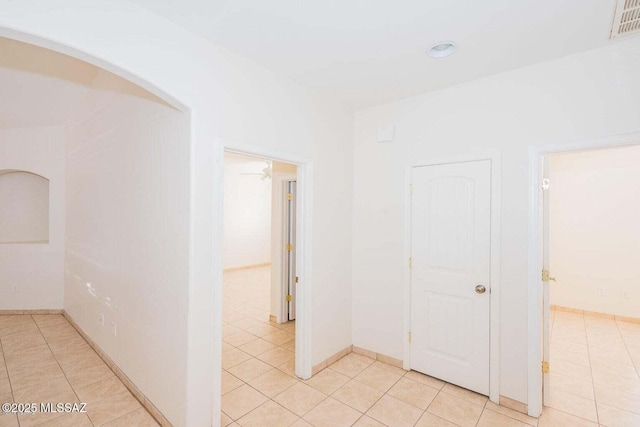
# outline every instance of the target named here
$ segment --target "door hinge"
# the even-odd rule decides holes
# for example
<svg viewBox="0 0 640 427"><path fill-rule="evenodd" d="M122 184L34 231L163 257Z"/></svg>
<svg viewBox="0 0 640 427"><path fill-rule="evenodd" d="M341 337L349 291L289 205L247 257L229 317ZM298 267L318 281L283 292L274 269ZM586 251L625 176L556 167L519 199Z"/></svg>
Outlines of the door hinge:
<svg viewBox="0 0 640 427"><path fill-rule="evenodd" d="M409 261L409 267L411 270L412 266L412 259L410 256Z"/></svg>
<svg viewBox="0 0 640 427"><path fill-rule="evenodd" d="M287 196L287 200L291 201L292 199L293 201L294 195L292 193L288 193Z"/></svg>
<svg viewBox="0 0 640 427"><path fill-rule="evenodd" d="M542 372L545 373L549 373L550 369L549 364L550 363L546 361L542 361Z"/></svg>
<svg viewBox="0 0 640 427"><path fill-rule="evenodd" d="M542 281L556 281L556 278L554 277L550 277L550 274L548 270L544 269L542 271Z"/></svg>
<svg viewBox="0 0 640 427"><path fill-rule="evenodd" d="M289 251L292 251L293 249L293 245L291 244L287 244L286 248L288 252Z"/></svg>
<svg viewBox="0 0 640 427"><path fill-rule="evenodd" d="M299 282L299 278L297 275L295 278L295 283L298 283Z"/></svg>
<svg viewBox="0 0 640 427"><path fill-rule="evenodd" d="M288 294L286 297L286 301L289 302L293 301L292 300L292 295Z"/></svg>
<svg viewBox="0 0 640 427"><path fill-rule="evenodd" d="M410 331L408 334L408 342L411 343L412 341L412 334Z"/></svg>

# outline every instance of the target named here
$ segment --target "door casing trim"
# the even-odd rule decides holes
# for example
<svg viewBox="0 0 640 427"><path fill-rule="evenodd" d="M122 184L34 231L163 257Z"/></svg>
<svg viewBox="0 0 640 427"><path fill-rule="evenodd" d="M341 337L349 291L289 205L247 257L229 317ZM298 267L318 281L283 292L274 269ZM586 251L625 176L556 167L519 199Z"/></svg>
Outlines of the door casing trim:
<svg viewBox="0 0 640 427"><path fill-rule="evenodd" d="M216 144L218 148L215 157L214 171L215 177L214 205L222 209L224 200L224 177L223 168L224 152L229 152L295 164L297 168L296 180L297 184L296 229L296 245L298 249L296 260L296 270L300 279L300 285L297 289L296 296L296 305L297 309L295 351L295 375L303 379L309 379L312 374L311 344L312 294L312 228L313 220L312 216L313 208L313 161L289 153L272 150L259 146L227 139L219 139ZM218 232L214 239L216 260L222 260L222 232L224 220L223 215L216 215L213 220L215 225L214 229ZM222 307L222 272L221 261L214 264L215 274L218 279L215 291L217 296L214 309L221 317ZM217 399L221 398L221 390L217 388L214 392ZM215 357L221 359L221 353L216 353Z"/></svg>
<svg viewBox="0 0 640 427"><path fill-rule="evenodd" d="M431 159L421 162L410 163L405 167L404 209L405 213L404 224L404 252L407 262L404 272L404 309L403 328L404 332L403 343L403 369L411 370L411 345L408 338L411 327L411 275L408 261L411 256L411 175L413 168L419 167L487 160L491 161L491 179L490 252L491 261L490 268L490 317L489 380L489 399L498 405L500 396L500 343L500 264L501 196L501 151L491 151L468 156L458 156L446 158Z"/></svg>

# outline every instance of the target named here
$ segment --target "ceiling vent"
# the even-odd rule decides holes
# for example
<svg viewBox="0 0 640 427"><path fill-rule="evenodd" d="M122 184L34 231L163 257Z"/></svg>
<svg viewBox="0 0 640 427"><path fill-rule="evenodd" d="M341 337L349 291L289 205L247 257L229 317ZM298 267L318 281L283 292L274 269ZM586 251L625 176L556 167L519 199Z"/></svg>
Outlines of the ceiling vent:
<svg viewBox="0 0 640 427"><path fill-rule="evenodd" d="M618 0L610 37L612 39L622 36L635 33L640 33L640 0Z"/></svg>

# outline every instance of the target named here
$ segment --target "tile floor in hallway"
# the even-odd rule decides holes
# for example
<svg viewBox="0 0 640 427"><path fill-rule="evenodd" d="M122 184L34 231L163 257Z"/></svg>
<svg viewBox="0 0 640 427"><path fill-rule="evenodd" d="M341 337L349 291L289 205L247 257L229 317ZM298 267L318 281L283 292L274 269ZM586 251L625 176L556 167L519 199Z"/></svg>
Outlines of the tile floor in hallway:
<svg viewBox="0 0 640 427"><path fill-rule="evenodd" d="M269 267L226 272L224 276L222 407L222 426L317 426L398 426L550 426L569 425L572 416L559 411L548 410L539 420L494 404L485 397L413 371L408 372L352 352L305 382L294 376L294 357L295 327L292 321L279 325L269 322Z"/></svg>
<svg viewBox="0 0 640 427"><path fill-rule="evenodd" d="M551 316L550 375L550 393L547 412L553 412L557 417L558 425L566 425L561 420L569 420L569 414L580 417L582 426L640 426L640 324L552 309Z"/></svg>
<svg viewBox="0 0 640 427"><path fill-rule="evenodd" d="M63 427L106 426L113 427L158 426L154 420L80 335L62 315L0 315L0 403L38 403L62 403L85 402L87 412L70 414L59 413L11 414L0 414L0 427L31 426Z"/></svg>

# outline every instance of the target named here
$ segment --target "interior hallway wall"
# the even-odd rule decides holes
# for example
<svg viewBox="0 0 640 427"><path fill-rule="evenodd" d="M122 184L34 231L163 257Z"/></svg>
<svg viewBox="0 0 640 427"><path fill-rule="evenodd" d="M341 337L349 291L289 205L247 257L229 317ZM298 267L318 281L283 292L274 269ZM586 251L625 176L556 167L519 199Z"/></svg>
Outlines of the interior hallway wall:
<svg viewBox="0 0 640 427"><path fill-rule="evenodd" d="M39 309L61 309L63 301L64 275L65 199L65 132L62 126L11 128L0 129L0 170L21 170L31 172L49 179L49 243L0 243L0 310ZM17 285L17 293L13 288Z"/></svg>
<svg viewBox="0 0 640 427"><path fill-rule="evenodd" d="M405 255L405 200L407 192L406 170L408 166L484 155L497 151L501 152L501 242L500 395L527 403L528 307L529 146L545 147L593 138L640 131L640 78L640 39L636 37L612 43L606 47L501 74L484 79L360 111L356 114L354 188L353 253L353 344L397 358L402 358L406 336L403 326L404 307L403 292L408 265ZM377 143L377 130L395 124L395 140L390 143Z"/></svg>
<svg viewBox="0 0 640 427"><path fill-rule="evenodd" d="M640 318L640 200L640 145L620 148L558 154L549 157L550 186L550 271L557 281L551 283L551 304L584 310Z"/></svg>
<svg viewBox="0 0 640 427"><path fill-rule="evenodd" d="M224 197L224 220L223 269L253 266L270 262L271 258L270 248L271 240L271 202L272 180L268 178L262 179L263 170L269 165L266 161L249 157L226 153L224 167L225 192Z"/></svg>
<svg viewBox="0 0 640 427"><path fill-rule="evenodd" d="M94 81L85 99L67 125L67 235L64 307L78 324L109 356L170 421L178 423L185 410L185 401L176 397L186 394L186 368L185 357L188 301L190 180L189 173L189 117L172 108L154 96L129 82L102 70ZM104 315L104 326L98 321L100 314ZM113 324L117 325L117 334L113 333Z"/></svg>
<svg viewBox="0 0 640 427"><path fill-rule="evenodd" d="M251 147L306 160L312 173L313 197L307 199L313 232L310 240L312 276L300 280L311 289L311 356L313 366L352 344L351 256L353 185L353 113L324 92L308 89L258 64L206 40L128 0L57 0L55 8L43 8L40 0L22 0L18 2L0 2L0 34L68 52L104 67L178 101L190 112L190 164L167 162L166 167L175 174L174 166L191 177L191 187L178 195L190 198L191 217L184 237L189 240L190 265L177 283L188 282L188 288L176 303L166 304L174 295L173 287L145 302L151 304L159 300L171 309L171 314L182 326L180 339L171 346L183 352L177 370L187 369L180 382L188 387L186 393L176 392L168 407L175 416L171 421L176 425L209 425L213 411L219 408L220 400L214 398L215 385L220 382L220 312L214 308L220 301L221 280L212 264L219 255L217 220L223 208L215 198L222 157L222 145L240 150ZM163 334L162 326L169 319L163 319L153 332ZM163 393L170 388L163 386L155 392ZM163 351L155 356L165 358Z"/></svg>

